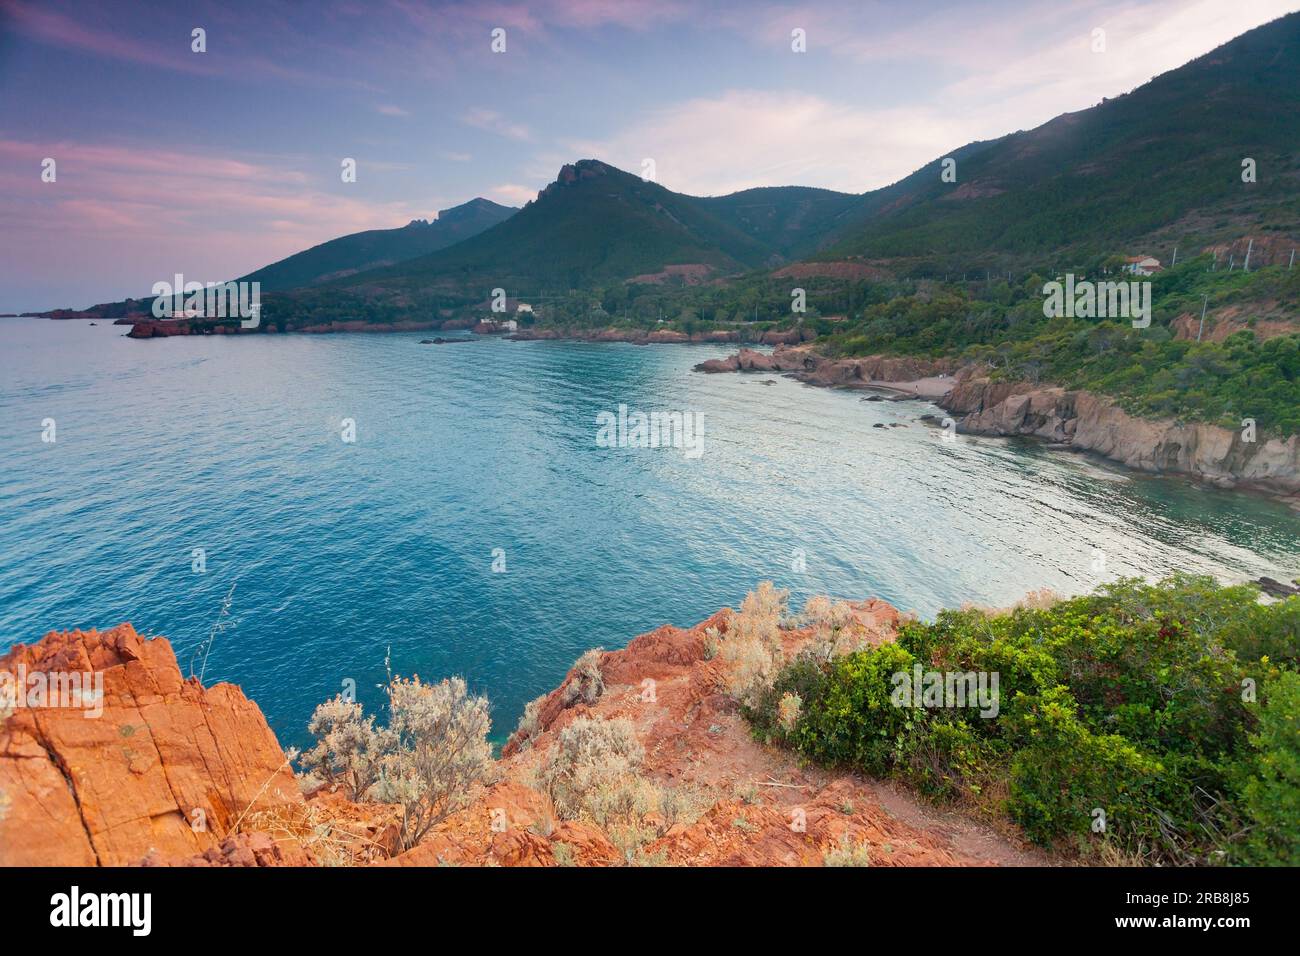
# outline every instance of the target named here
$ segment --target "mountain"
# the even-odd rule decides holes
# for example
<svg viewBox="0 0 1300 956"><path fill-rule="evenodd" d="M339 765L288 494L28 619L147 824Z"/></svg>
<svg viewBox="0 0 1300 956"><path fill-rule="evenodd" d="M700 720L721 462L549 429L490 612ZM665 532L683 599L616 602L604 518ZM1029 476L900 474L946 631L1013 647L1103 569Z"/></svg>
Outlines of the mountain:
<svg viewBox="0 0 1300 956"><path fill-rule="evenodd" d="M313 286L368 270L412 259L449 246L476 235L510 218L518 210L481 198L476 198L463 204L441 211L434 221L416 220L403 227L354 233L318 245L240 277L237 281L260 281L262 293L281 292ZM149 315L154 299L149 297L96 304L82 310L62 309L29 314L49 318L105 318L118 319Z"/></svg>
<svg viewBox="0 0 1300 956"><path fill-rule="evenodd" d="M260 282L264 292L277 291L310 285L419 257L460 242L504 221L516 213L517 208L504 206L483 198L477 198L463 204L441 211L434 221L416 220L401 228L363 231L328 241L242 276L241 280Z"/></svg>
<svg viewBox="0 0 1300 956"><path fill-rule="evenodd" d="M665 278L666 267L691 267L678 273L692 277L739 272L764 266L774 252L765 242L710 210L707 201L679 194L598 160L586 159L564 166L554 181L512 218L453 247L385 269L375 270L337 283L372 291L400 289L478 290L485 298L489 289L500 286L525 294L568 289L643 276L649 280Z"/></svg>
<svg viewBox="0 0 1300 956"><path fill-rule="evenodd" d="M770 253L783 259L797 258L814 252L826 237L855 220L862 209L864 196L811 187L788 186L753 188L723 196L698 199L700 206L718 218L738 228L768 248Z"/></svg>
<svg viewBox="0 0 1300 956"><path fill-rule="evenodd" d="M1180 245L1187 252L1215 242L1230 242L1246 232L1295 232L1300 221L1300 14L1292 14L1251 31L1125 95L1078 112L1063 114L1039 127L956 150L956 182L942 182L940 157L893 186L869 193L820 258L917 259L957 265L997 256L1016 260L1051 253L1080 259L1124 251L1136 253ZM1243 183L1243 159L1254 159L1258 181Z"/></svg>
<svg viewBox="0 0 1300 956"><path fill-rule="evenodd" d="M341 281L365 295L387 291L479 294L499 285L527 295L634 279L694 283L798 260L859 259L894 260L899 271L930 271L1015 263L1063 265L1099 256L1157 251L1166 259L1177 244L1188 254L1214 243L1227 245L1247 234L1295 234L1300 217L1300 14L1293 14L1256 29L1127 94L1078 112L1063 114L1034 129L961 146L888 187L857 195L803 187L760 188L707 199L682 195L591 158L565 167L555 181L513 218L454 247ZM1254 160L1256 182L1242 182L1243 159ZM955 182L943 181L944 159L956 160ZM1251 261L1261 265L1278 250L1270 248Z"/></svg>

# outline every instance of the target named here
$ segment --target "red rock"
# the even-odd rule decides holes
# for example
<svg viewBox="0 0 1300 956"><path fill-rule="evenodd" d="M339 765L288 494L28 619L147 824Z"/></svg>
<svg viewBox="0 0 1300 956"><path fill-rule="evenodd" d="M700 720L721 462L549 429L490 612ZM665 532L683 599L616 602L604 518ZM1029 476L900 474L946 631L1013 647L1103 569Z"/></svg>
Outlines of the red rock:
<svg viewBox="0 0 1300 956"><path fill-rule="evenodd" d="M52 632L33 646L15 645L0 661L0 668L14 674L22 664L28 672L100 672L103 680L103 711L97 718L72 707L18 708L5 724L0 743L0 787L10 804L0 820L0 865L127 865L153 851L163 860L186 858L217 846L246 811L303 799L277 742L258 707L231 684L203 688L195 678L183 679L170 643L163 638L143 639L126 623L105 632Z"/></svg>

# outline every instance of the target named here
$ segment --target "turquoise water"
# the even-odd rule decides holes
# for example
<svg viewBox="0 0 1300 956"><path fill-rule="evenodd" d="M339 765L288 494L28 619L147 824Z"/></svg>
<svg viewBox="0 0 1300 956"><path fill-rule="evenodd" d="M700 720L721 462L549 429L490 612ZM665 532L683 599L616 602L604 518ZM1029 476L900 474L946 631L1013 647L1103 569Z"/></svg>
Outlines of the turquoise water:
<svg viewBox="0 0 1300 956"><path fill-rule="evenodd" d="M691 365L726 352L720 347L484 341L455 346L419 346L419 335L270 336L132 341L110 324L0 319L0 646L37 639L51 629L108 627L123 621L172 640L185 670L210 631L233 584L229 623L210 649L204 679L236 681L261 706L283 743L302 743L310 709L352 679L372 704L389 654L395 672L435 678L458 672L493 701L496 737L510 731L525 701L553 687L576 657L590 646L616 647L660 624L692 625L767 577L802 597L819 591L845 597L879 596L926 616L963 602L1004 605L1037 586L1077 593L1118 574L1160 575L1182 568L1233 579L1300 574L1300 516L1275 502L1122 471L1029 444L963 437L950 444L917 420L931 405L864 401L856 394L809 388L771 375L697 375ZM703 455L691 460L680 449L598 448L596 416L624 404L634 411L691 410L703 416ZM42 420L55 419L56 442L42 443ZM348 418L357 423L354 444L339 437ZM191 569L196 547L206 552L206 571ZM505 573L493 572L495 548L504 553Z"/></svg>

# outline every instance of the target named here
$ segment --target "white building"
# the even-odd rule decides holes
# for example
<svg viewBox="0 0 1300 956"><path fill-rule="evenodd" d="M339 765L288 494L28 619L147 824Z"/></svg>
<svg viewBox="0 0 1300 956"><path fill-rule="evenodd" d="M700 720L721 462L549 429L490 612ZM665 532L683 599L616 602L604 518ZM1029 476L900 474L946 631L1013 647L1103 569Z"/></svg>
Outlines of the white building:
<svg viewBox="0 0 1300 956"><path fill-rule="evenodd" d="M1124 269L1134 275L1148 276L1164 269L1158 259L1148 256L1127 257Z"/></svg>

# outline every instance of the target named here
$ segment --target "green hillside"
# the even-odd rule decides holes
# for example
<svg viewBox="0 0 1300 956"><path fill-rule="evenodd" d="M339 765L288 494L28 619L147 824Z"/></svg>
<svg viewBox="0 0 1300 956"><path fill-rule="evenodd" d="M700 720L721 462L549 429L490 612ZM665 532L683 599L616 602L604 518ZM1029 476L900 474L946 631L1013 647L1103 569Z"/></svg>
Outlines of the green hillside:
<svg viewBox="0 0 1300 956"><path fill-rule="evenodd" d="M815 252L828 235L852 222L863 203L863 196L809 187L788 186L749 189L719 197L701 198L698 203L708 212L738 228L767 247L773 255L785 259L795 258Z"/></svg>
<svg viewBox="0 0 1300 956"><path fill-rule="evenodd" d="M477 198L466 203L440 212L434 221L417 220L401 228L364 231L328 241L248 274L242 280L259 281L264 291L277 291L310 285L425 255L469 238L509 218L518 210L481 198Z"/></svg>
<svg viewBox="0 0 1300 956"><path fill-rule="evenodd" d="M734 273L764 265L772 252L763 242L708 210L703 200L678 194L596 160L583 160L563 168L558 179L511 219L454 247L387 269L373 271L335 284L373 293L442 290L486 295L491 288L502 287L525 294L572 289L659 272L672 265L704 265L716 274Z"/></svg>
<svg viewBox="0 0 1300 956"><path fill-rule="evenodd" d="M1064 114L1038 128L956 150L956 183L942 182L940 157L898 184L866 195L855 225L844 229L819 258L911 259L938 271L981 263L1010 264L1054 252L1060 265L1118 250L1170 252L1175 243L1187 250L1239 237L1245 231L1294 231L1300 221L1300 16L1293 14L1256 29L1130 93L1076 113ZM1242 160L1255 159L1257 182L1242 183Z"/></svg>

